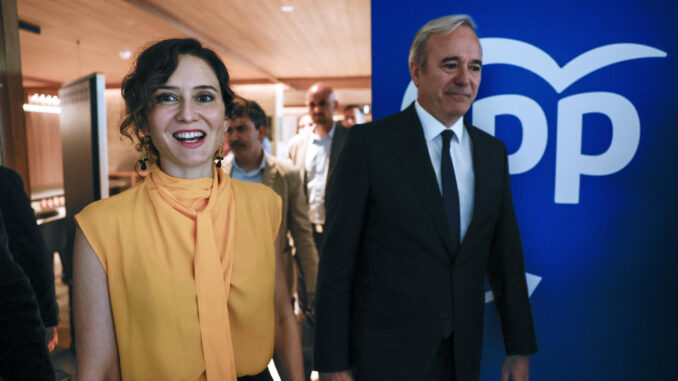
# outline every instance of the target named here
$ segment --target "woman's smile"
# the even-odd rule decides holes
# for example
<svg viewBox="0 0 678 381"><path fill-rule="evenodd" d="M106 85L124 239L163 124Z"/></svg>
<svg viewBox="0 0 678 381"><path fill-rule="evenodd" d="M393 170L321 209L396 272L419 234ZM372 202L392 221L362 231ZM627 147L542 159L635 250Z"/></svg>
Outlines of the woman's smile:
<svg viewBox="0 0 678 381"><path fill-rule="evenodd" d="M206 137L206 133L200 130L181 130L174 133L173 137L181 143L184 147L189 148L196 148L201 146L204 142L204 138Z"/></svg>

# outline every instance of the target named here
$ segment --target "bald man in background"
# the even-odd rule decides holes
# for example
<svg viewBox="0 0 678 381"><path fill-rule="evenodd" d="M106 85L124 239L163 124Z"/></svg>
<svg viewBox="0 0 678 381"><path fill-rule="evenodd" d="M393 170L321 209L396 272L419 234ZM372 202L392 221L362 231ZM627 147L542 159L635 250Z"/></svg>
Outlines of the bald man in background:
<svg viewBox="0 0 678 381"><path fill-rule="evenodd" d="M309 113L314 123L312 130L295 136L290 142L288 150L288 156L301 171L304 188L309 206L309 219L312 225L315 244L319 253L322 246L324 234L326 189L328 181L344 145L349 130L333 120L334 113L338 106L334 91L331 87L323 83L315 83L308 91L306 97L306 103L309 109Z"/></svg>

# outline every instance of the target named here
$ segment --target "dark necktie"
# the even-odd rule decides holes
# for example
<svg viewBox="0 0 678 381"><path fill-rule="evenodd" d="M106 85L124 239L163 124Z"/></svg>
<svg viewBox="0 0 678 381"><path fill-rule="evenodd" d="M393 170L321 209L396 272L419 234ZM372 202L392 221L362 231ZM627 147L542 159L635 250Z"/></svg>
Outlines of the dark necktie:
<svg viewBox="0 0 678 381"><path fill-rule="evenodd" d="M441 133L443 143L442 147L441 164L441 170L442 192L443 203L452 239L452 250L456 250L460 243L460 217L459 196L455 174L450 153L450 142L454 134L452 130L447 129Z"/></svg>

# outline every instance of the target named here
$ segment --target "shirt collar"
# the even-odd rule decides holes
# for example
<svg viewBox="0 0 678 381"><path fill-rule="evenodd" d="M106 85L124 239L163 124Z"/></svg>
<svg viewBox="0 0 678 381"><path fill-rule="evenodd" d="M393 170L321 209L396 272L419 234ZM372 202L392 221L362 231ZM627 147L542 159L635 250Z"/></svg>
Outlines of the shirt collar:
<svg viewBox="0 0 678 381"><path fill-rule="evenodd" d="M233 169L234 169L248 176L252 176L264 171L266 163L266 157L265 152L262 156L262 160L258 168L255 169L249 172L247 172L240 167L237 163L237 162L234 155L233 159Z"/></svg>
<svg viewBox="0 0 678 381"><path fill-rule="evenodd" d="M443 124L421 106L417 100L415 103L415 109L423 128L424 135L427 142L430 142L447 129ZM463 117L461 117L449 128L454 132L456 140L460 143L464 137L464 130Z"/></svg>
<svg viewBox="0 0 678 381"><path fill-rule="evenodd" d="M336 122L334 122L332 128L328 134L322 138L319 138L315 131L316 126L312 132L313 138L314 141L319 142L323 140L324 139L329 138L329 140L333 139L333 136L336 129Z"/></svg>

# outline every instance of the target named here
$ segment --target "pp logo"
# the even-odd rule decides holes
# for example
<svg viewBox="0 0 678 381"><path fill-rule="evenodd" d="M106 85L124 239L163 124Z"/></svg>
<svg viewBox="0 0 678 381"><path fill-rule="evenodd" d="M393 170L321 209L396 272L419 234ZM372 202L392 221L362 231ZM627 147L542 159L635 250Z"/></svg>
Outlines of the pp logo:
<svg viewBox="0 0 678 381"><path fill-rule="evenodd" d="M618 94L607 92L588 92L559 99L557 109L557 124L555 186L554 198L556 203L577 204L579 199L581 175L610 175L626 167L634 157L640 141L640 120L635 107L628 99ZM546 52L532 45L516 40L500 38L485 38L480 40L483 51L483 64L506 64L521 67L535 73L551 85L557 93L561 93L578 80L597 70L616 63L640 58L667 57L665 52L649 46L629 43L605 45L582 54L561 68ZM508 157L510 174L524 173L534 168L541 159L546 149L548 132L547 120L543 109L533 99L517 94L505 94L478 99L472 107L472 117L475 125L494 136L495 130L495 120L498 115L512 115L520 121L523 131L523 138L519 149ZM612 125L612 139L606 151L598 155L586 155L581 153L583 124L583 114L598 113L608 117ZM403 98L401 109L406 107L417 98L417 88L410 82Z"/></svg>

